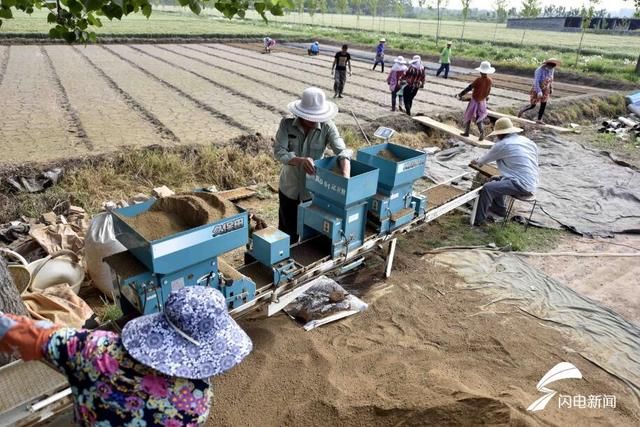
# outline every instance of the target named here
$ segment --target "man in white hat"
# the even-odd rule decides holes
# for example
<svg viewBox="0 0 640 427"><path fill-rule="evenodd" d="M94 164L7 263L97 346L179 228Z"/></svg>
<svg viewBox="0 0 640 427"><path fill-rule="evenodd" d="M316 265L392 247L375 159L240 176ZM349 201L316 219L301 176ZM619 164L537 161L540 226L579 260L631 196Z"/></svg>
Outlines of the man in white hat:
<svg viewBox="0 0 640 427"><path fill-rule="evenodd" d="M379 63L381 66L381 72L384 73L384 51L386 40L385 38L379 38L379 43L376 49L376 54L373 67L374 71Z"/></svg>
<svg viewBox="0 0 640 427"><path fill-rule="evenodd" d="M296 118L286 118L281 121L273 146L275 158L284 165L280 175L279 188L279 229L291 236L291 242L297 242L298 238L297 229L297 216L299 203L310 198L310 194L306 191L305 186L306 174L313 175L315 171L314 160L323 158L326 147L329 146L339 159L338 163L344 176L350 177L350 164L351 150L347 149L345 144L332 120L338 114L338 107L333 103L326 100L325 94L320 88L312 87L305 89L300 100L289 103L288 109Z"/></svg>
<svg viewBox="0 0 640 427"><path fill-rule="evenodd" d="M539 182L538 151L536 144L524 136L517 135L524 130L514 126L509 118L501 118L495 124L494 131L489 136L496 136L498 141L485 155L471 163L479 166L496 161L500 173L499 177L485 184L480 192L478 206L475 221L476 226L485 224L489 210L502 217L506 214L504 195L525 197L530 196L536 191Z"/></svg>
<svg viewBox="0 0 640 427"><path fill-rule="evenodd" d="M468 138L472 121L476 122L480 133L479 140L484 140L484 127L483 120L488 116L487 101L490 94L492 86L492 80L487 75L495 73L495 70L488 61L483 61L475 70L480 72L481 76L475 80L456 96L460 99L468 92L472 90L472 96L464 115L464 122L465 130L461 135Z"/></svg>
<svg viewBox="0 0 640 427"><path fill-rule="evenodd" d="M318 56L320 52L319 42L318 41L314 41L310 46L308 50L308 55L311 56Z"/></svg>
<svg viewBox="0 0 640 427"><path fill-rule="evenodd" d="M415 55L410 62L408 69L405 74L406 85L403 91L403 95L405 107L405 111L410 117L413 100L418 93L419 89L424 88L425 80L425 68L422 63L420 55Z"/></svg>

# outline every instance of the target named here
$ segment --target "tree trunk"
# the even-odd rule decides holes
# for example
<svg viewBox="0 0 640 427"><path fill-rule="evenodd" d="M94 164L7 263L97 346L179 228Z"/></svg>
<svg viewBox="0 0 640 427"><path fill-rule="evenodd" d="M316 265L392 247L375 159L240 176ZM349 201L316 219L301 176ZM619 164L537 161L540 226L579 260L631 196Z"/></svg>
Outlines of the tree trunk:
<svg viewBox="0 0 640 427"><path fill-rule="evenodd" d="M638 60L636 66L636 67L635 71L637 75L640 75L640 57L639 55Z"/></svg>
<svg viewBox="0 0 640 427"><path fill-rule="evenodd" d="M523 33L521 41L521 47L523 46L526 32L526 28L523 32Z"/></svg>
<svg viewBox="0 0 640 427"><path fill-rule="evenodd" d="M578 67L580 52L581 54L581 48L583 41L584 36L586 31L586 30L583 26L583 29L580 40L577 52L576 53L576 59L575 64L576 68Z"/></svg>
<svg viewBox="0 0 640 427"><path fill-rule="evenodd" d="M26 308L22 302L21 298L10 276L4 260L0 255L0 311L9 313L28 316ZM0 366L3 366L12 361L13 359L7 355L3 354L0 354Z"/></svg>
<svg viewBox="0 0 640 427"><path fill-rule="evenodd" d="M462 42L464 38L464 34L466 23L466 18L464 18L463 23L461 35L460 40Z"/></svg>

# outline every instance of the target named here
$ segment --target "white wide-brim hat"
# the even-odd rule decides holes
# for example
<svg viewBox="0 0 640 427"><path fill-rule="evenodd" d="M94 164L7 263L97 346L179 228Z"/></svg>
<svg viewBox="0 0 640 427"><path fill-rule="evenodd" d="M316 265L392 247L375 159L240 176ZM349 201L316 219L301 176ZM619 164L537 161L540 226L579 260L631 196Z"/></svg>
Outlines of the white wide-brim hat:
<svg viewBox="0 0 640 427"><path fill-rule="evenodd" d="M288 104L288 110L295 116L309 121L318 123L325 122L332 119L337 115L338 111L337 105L326 100L326 94L320 89L315 87L311 87L304 90L301 99Z"/></svg>
<svg viewBox="0 0 640 427"><path fill-rule="evenodd" d="M386 39L385 38L381 38L380 37L379 42L386 42Z"/></svg>
<svg viewBox="0 0 640 427"><path fill-rule="evenodd" d="M421 61L421 57L418 55L414 55L411 61L409 62L412 64L416 63L420 63Z"/></svg>
<svg viewBox="0 0 640 427"><path fill-rule="evenodd" d="M406 64L407 62L404 58L403 56L399 56L394 59L394 63L402 64Z"/></svg>
<svg viewBox="0 0 640 427"><path fill-rule="evenodd" d="M482 61L479 67L478 66L475 70L481 72L479 73L488 74L492 74L496 71L494 67L492 67L489 61Z"/></svg>

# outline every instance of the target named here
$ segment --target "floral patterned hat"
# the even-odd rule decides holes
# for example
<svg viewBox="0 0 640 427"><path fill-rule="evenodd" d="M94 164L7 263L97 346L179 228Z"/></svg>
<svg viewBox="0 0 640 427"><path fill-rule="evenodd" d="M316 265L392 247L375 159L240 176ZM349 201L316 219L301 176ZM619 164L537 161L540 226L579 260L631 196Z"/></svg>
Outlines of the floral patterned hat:
<svg viewBox="0 0 640 427"><path fill-rule="evenodd" d="M252 351L252 343L249 337L229 315L223 295L216 289L200 286L193 286L184 288L172 293L165 303L164 312L139 317L127 323L122 332L122 341L125 348L134 359L167 375L193 379L202 379L223 373L242 361Z"/></svg>

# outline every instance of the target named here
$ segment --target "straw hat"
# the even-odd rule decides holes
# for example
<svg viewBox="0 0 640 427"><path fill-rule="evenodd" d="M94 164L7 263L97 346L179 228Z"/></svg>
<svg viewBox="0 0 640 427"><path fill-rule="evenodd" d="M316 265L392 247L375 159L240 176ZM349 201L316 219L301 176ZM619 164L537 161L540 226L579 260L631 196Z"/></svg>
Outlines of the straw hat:
<svg viewBox="0 0 640 427"><path fill-rule="evenodd" d="M385 38L381 38L380 37L379 42L385 43L386 41L386 39Z"/></svg>
<svg viewBox="0 0 640 427"><path fill-rule="evenodd" d="M337 105L326 100L326 94L320 89L315 87L311 87L304 90L301 99L288 104L288 110L295 116L312 122L319 123L325 122L332 119L337 115L338 111Z"/></svg>
<svg viewBox="0 0 640 427"><path fill-rule="evenodd" d="M546 60L545 60L543 64L552 64L557 65L555 66L561 65L561 61L558 59L554 58L550 58Z"/></svg>
<svg viewBox="0 0 640 427"><path fill-rule="evenodd" d="M399 56L394 59L394 63L402 64L406 64L407 62L404 58L403 56Z"/></svg>
<svg viewBox="0 0 640 427"><path fill-rule="evenodd" d="M506 118L501 118L497 120L494 126L494 131L487 136L489 137L499 135L519 133L523 131L523 129L514 126L510 119L505 117Z"/></svg>
<svg viewBox="0 0 640 427"><path fill-rule="evenodd" d="M479 73L488 74L492 74L496 71L494 67L492 67L489 61L482 61L479 67L478 66L475 70L481 72Z"/></svg>
<svg viewBox="0 0 640 427"><path fill-rule="evenodd" d="M449 45L452 45L452 41L448 41L447 44L447 45L451 46Z"/></svg>
<svg viewBox="0 0 640 427"><path fill-rule="evenodd" d="M167 375L193 379L202 379L223 373L242 361L252 351L252 343L249 337L229 315L225 298L217 289L201 286L190 286L171 293L167 299L163 312L142 316L128 322L122 332L122 343L129 354L139 362Z"/></svg>

